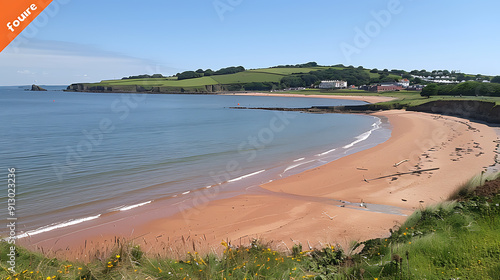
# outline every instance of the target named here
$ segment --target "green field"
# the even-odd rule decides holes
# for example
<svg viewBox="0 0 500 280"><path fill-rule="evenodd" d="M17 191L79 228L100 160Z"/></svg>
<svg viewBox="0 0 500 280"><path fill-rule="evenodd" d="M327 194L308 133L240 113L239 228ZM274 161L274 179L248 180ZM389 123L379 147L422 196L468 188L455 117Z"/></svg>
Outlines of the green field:
<svg viewBox="0 0 500 280"><path fill-rule="evenodd" d="M264 73L253 71L246 71L238 73L227 75L216 75L211 77L220 84L238 84L256 82L272 82L279 83L284 76L279 74L269 73Z"/></svg>

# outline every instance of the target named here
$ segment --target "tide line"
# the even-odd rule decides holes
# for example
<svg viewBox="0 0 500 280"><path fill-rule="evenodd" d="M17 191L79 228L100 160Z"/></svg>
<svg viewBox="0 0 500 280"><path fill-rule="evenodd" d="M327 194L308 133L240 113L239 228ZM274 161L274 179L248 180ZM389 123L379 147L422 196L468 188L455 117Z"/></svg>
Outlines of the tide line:
<svg viewBox="0 0 500 280"><path fill-rule="evenodd" d="M50 231L57 229L66 227L74 225L93 220L98 218L102 215L100 214L98 215L80 219L72 220L65 222L44 227L34 230L26 232L15 237L18 239L27 237Z"/></svg>
<svg viewBox="0 0 500 280"><path fill-rule="evenodd" d="M262 170L249 174L227 181L228 183L237 181L253 176L261 173L267 171L265 170Z"/></svg>
<svg viewBox="0 0 500 280"><path fill-rule="evenodd" d="M128 206L118 209L120 211L125 211L135 208L151 203L153 201L146 201L148 202L141 203L134 205Z"/></svg>

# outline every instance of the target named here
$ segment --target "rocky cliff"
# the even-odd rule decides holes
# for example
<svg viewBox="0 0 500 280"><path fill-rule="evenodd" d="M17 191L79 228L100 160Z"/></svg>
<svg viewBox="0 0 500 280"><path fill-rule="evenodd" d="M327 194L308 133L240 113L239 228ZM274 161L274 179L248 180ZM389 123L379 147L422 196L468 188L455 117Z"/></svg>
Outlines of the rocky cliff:
<svg viewBox="0 0 500 280"><path fill-rule="evenodd" d="M33 84L31 88L31 91L47 91L47 90L37 85Z"/></svg>
<svg viewBox="0 0 500 280"><path fill-rule="evenodd" d="M479 101L455 100L453 101L433 101L416 106L407 108L408 111L416 111L434 113L450 115L485 121L492 123L500 123L500 106L497 106L495 102Z"/></svg>
<svg viewBox="0 0 500 280"><path fill-rule="evenodd" d="M138 85L125 85L103 86L79 83L69 85L65 91L84 92L93 92L126 93L158 93L199 94L217 93L218 92L226 91L228 89L223 85L209 85L197 87L145 87Z"/></svg>

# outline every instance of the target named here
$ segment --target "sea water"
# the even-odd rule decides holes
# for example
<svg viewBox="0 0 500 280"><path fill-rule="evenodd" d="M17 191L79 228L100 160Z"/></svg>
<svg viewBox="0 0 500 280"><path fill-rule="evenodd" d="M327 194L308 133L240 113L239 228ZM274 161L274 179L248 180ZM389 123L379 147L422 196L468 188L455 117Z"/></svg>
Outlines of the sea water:
<svg viewBox="0 0 500 280"><path fill-rule="evenodd" d="M316 167L351 153L372 147L388 139L391 131L383 120L369 115L339 114L313 114L298 112L280 112L264 110L237 110L229 107L293 107L359 105L365 102L332 99L225 95L173 95L62 92L63 87L49 87L47 92L30 92L21 87L0 87L0 131L0 165L7 179L8 168L16 168L16 204L17 230L23 232L38 233L98 218L100 215L114 211L126 211L149 204L155 200L190 195L196 190L223 185L225 190L235 192L252 185L257 185L288 176ZM7 202L7 189L0 196ZM2 236L7 234L0 229Z"/></svg>

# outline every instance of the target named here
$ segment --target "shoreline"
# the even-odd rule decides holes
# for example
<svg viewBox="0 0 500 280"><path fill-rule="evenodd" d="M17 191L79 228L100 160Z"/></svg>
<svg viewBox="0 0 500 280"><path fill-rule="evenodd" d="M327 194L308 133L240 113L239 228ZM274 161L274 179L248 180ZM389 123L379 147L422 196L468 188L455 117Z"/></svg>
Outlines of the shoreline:
<svg viewBox="0 0 500 280"><path fill-rule="evenodd" d="M293 161L289 158L278 165L271 165L269 167L263 167L258 171L248 171L244 169L236 175L219 184L212 182L212 184L202 187L197 183L197 187L185 191L181 191L160 197L152 197L129 204L121 204L117 207L109 207L85 216L49 224L32 229L20 232L17 236L19 238L33 237L39 234L49 234L54 230L64 232L66 227L72 227L77 225L82 227L94 219L97 224L101 221L108 222L112 220L103 221L102 218L122 212L126 212L130 214L134 214L135 208L141 208L149 204L149 209L159 207L163 209L168 208L169 213L174 214L181 211L175 207L168 206L168 202L173 205L181 204L183 209L193 207L182 202L199 199L199 193L203 193L207 189L214 187L219 188L220 192L212 196L202 198L205 200L216 201L228 197L233 197L245 193L244 189L257 187L268 182L282 179L305 171L317 167L345 156L377 145L387 140L390 136L390 126L385 118L381 117L369 116L365 114L359 115L374 120L370 130L365 131L358 135L353 135L351 142L339 143L336 147L332 149L333 146L327 146L321 149L309 151L305 154L297 155Z"/></svg>
<svg viewBox="0 0 500 280"><path fill-rule="evenodd" d="M47 235L57 243L59 237L84 230L87 226L93 228L122 220L127 215L141 215L156 208L165 210L171 215L177 214L186 209L195 207L199 200L209 200L212 204L219 200L232 198L244 194L250 189L258 189L263 184L289 177L320 166L357 152L370 148L386 141L390 136L390 125L384 116L371 116L375 122L372 125L372 129L354 137L350 143L345 143L333 149L327 147L323 149L306 154L299 158L282 165L243 175L229 180L220 184L190 190L182 193L178 193L173 196L162 197L131 205L123 205L119 207L87 217L69 220L64 222L52 224L27 231L17 235L23 243L25 239L38 240L39 233L45 239ZM213 196L200 194L213 187L218 190ZM245 182L235 183L244 178ZM140 210L135 213L128 210ZM127 212L122 215L122 210ZM55 233L62 233L61 236ZM255 183L259 181L263 183Z"/></svg>
<svg viewBox="0 0 500 280"><path fill-rule="evenodd" d="M249 190L232 198L224 198L206 203L200 200L199 206L190 209L186 208L178 214L165 213L160 205L139 207L136 211L119 213L111 220L109 216L102 217L97 221L90 221L82 225L37 235L20 241L35 250L41 247L52 250L55 256L80 259L92 257L91 251L104 250L103 244L109 244L118 236L113 232L120 232L123 238L132 239L140 237L140 242L145 246L156 243L169 244L170 252L174 247L178 252L193 250L193 246L204 252L216 250L222 239L236 240L247 243L253 238L262 238L275 241L277 247L287 248L299 241L303 244L312 244L316 246L327 243L339 243L346 247L350 240L369 239L386 234L395 222L403 222L406 216L394 215L389 210L399 211L407 215L422 204L406 198L406 203L390 198L386 188L393 189L392 181L382 180L370 184L371 191L360 197L360 191L366 191L366 185L357 186L355 191L337 187L333 193L328 186L335 186L325 173L329 173L338 168L354 168L353 163L361 161L363 157L376 155L375 159L379 159L381 146L385 149L390 149L388 142L401 142L400 138L409 139L404 133L399 132L386 142L375 147L339 159L322 166ZM398 126L398 130L408 127L408 118L403 122L401 117L405 115L419 116L428 122L424 125L420 124L419 129L429 127L429 118L445 119L448 125L456 124L467 127L463 122L469 122L456 118L401 111L388 111L372 115L388 117L391 123L407 122ZM351 175L340 174L332 177L340 178L342 184L354 183L359 184L363 179L350 171ZM368 204L368 211L356 207L361 198ZM462 181L468 179L476 174L470 168L466 174L471 174L467 179L461 171ZM318 225L334 221L335 231L330 224L326 228ZM410 166L414 161L400 165L397 170ZM348 221L338 221L338 215L349 217ZM297 220L302 220L306 225L292 225ZM371 168L363 174L363 178L372 173ZM416 195L400 190L406 197ZM364 225L362 231L355 225L360 223ZM428 134L427 138L434 142L435 137ZM300 186L314 184L312 188L308 187L304 189ZM448 189L453 189L457 186L448 184ZM236 216L232 214L228 217L228 213L237 212ZM362 170L369 166L361 164ZM425 194L435 200L436 196ZM440 124L432 126L441 129ZM373 174L383 174L381 170ZM71 248L73 253L68 252L67 248ZM488 139L493 136L488 132ZM488 157L484 153L481 158Z"/></svg>

